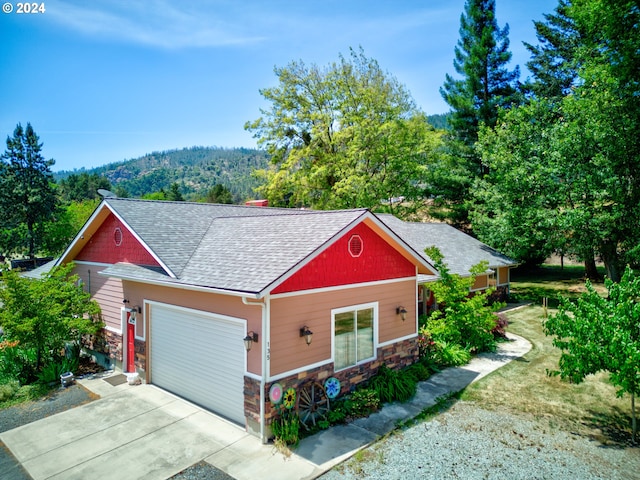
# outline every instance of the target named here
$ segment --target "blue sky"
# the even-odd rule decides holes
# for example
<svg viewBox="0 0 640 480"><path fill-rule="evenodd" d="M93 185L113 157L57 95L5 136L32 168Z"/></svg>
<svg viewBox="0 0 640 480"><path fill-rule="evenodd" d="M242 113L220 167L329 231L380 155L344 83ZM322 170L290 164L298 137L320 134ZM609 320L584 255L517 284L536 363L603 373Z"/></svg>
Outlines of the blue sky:
<svg viewBox="0 0 640 480"><path fill-rule="evenodd" d="M12 0L13 13L0 13L0 135L4 152L6 136L12 134L16 124L30 122L44 144L43 156L57 160L53 171L86 168L137 157L149 152L194 146L255 147L255 139L243 129L245 122L260 117L259 108L267 106L258 90L277 84L273 68L297 60L325 66L358 46L409 89L419 107L429 115L449 111L439 93L446 73L454 74L452 62L464 0L300 0L296 1L242 0L181 1L155 0L45 0L45 13L16 14L17 2ZM537 43L532 22L553 11L558 0L497 0L498 25L509 24L513 64L521 65L523 79L527 74L523 64L529 59L521 41Z"/></svg>

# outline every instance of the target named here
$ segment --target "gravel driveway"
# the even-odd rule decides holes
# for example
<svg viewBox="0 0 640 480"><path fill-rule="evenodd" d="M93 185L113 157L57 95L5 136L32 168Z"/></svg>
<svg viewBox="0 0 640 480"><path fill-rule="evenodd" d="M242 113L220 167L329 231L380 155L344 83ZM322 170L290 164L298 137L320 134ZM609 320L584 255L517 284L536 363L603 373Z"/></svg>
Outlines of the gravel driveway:
<svg viewBox="0 0 640 480"><path fill-rule="evenodd" d="M322 476L321 480L378 479L390 480L425 479L462 479L466 480L487 479L531 480L542 479L564 480L621 479L640 479L640 449L621 446L607 446L580 436L555 429L546 420L534 420L532 416L485 410L473 404L459 401L445 412L432 419L393 434L388 438L359 453L350 460Z"/></svg>

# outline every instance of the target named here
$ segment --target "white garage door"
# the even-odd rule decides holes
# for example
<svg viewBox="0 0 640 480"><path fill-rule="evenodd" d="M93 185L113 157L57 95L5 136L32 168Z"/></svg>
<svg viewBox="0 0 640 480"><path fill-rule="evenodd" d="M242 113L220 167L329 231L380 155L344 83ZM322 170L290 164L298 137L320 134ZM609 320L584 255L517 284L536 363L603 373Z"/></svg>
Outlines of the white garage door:
<svg viewBox="0 0 640 480"><path fill-rule="evenodd" d="M199 311L166 305L152 304L150 317L151 382L163 388L240 424L244 424L244 387L245 353L243 339L245 332L245 325L243 321Z"/></svg>

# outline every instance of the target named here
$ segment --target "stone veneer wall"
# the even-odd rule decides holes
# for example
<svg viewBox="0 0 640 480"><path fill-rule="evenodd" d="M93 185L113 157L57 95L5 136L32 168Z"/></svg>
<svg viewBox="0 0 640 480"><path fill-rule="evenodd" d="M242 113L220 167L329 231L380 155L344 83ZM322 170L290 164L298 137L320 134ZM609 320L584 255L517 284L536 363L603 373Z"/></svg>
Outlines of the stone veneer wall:
<svg viewBox="0 0 640 480"><path fill-rule="evenodd" d="M118 362L122 365L123 357L123 335L106 329L103 329L98 335L92 336L85 342L87 348L91 350L105 355L110 358L112 364ZM135 362L136 368L141 371L146 371L146 341L134 339Z"/></svg>
<svg viewBox="0 0 640 480"><path fill-rule="evenodd" d="M373 361L361 364L354 367L336 372L332 363L277 380L285 390L291 387L298 388L307 382L316 381L322 384L328 378L333 376L339 379L341 384L340 396L355 391L356 386L366 381L377 373L378 368L383 364L392 369L399 369L415 363L418 358L418 341L417 337L379 348L377 352L377 358ZM248 424L259 424L260 414L260 380L244 376L244 394L245 412ZM277 409L269 402L268 393L271 386L275 382L265 384L265 416L267 426L277 414Z"/></svg>

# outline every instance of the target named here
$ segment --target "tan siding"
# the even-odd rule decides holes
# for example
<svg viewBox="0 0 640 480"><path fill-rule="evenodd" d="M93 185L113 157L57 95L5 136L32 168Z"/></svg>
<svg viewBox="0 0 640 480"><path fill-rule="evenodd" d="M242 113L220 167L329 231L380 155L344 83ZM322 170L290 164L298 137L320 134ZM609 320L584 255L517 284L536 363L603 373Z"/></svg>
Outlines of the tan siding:
<svg viewBox="0 0 640 480"><path fill-rule="evenodd" d="M413 280L363 287L357 287L303 295L289 296L272 299L270 308L271 316L271 376L276 375L312 364L331 360L331 329L332 321L331 310L338 308L368 303L378 302L378 316L379 333L378 344L416 333L416 284ZM299 337L299 329L306 325L313 333L312 345L307 346L303 338ZM401 305L407 309L407 319L404 323L396 312L396 307Z"/></svg>
<svg viewBox="0 0 640 480"><path fill-rule="evenodd" d="M84 287L101 306L103 320L108 327L121 330L121 309L123 306L122 300L126 297L123 296L123 289L121 280L107 277L97 274L105 267L93 265L76 265L74 271L83 281Z"/></svg>
<svg viewBox="0 0 640 480"><path fill-rule="evenodd" d="M143 305L144 300L153 301L224 315L247 320L247 331L253 331L259 334L259 341L248 354L247 362L248 371L257 375L261 375L261 344L263 340L261 327L262 321L262 309L258 306L252 306L244 305L240 297L184 290L124 281L124 292L132 305ZM149 338L150 331L147 329L147 338ZM148 328L153 328L152 320Z"/></svg>
<svg viewBox="0 0 640 480"><path fill-rule="evenodd" d="M497 269L498 275L498 285L508 285L509 283L509 267L501 267Z"/></svg>
<svg viewBox="0 0 640 480"><path fill-rule="evenodd" d="M488 287L488 276L486 275L480 275L476 277L475 282L471 288L471 290L484 289Z"/></svg>

